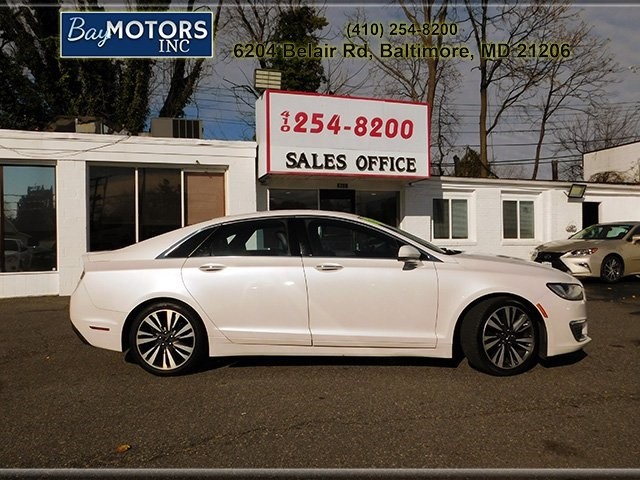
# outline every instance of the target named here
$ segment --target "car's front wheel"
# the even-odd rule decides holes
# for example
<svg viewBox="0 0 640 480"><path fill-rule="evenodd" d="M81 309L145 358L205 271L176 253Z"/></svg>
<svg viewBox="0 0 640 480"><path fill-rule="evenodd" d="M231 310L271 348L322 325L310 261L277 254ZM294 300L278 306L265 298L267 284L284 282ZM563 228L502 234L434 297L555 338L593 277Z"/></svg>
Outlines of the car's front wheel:
<svg viewBox="0 0 640 480"><path fill-rule="evenodd" d="M206 351L206 334L200 320L195 313L179 304L170 302L164 302L149 306L140 312L133 321L129 334L129 346L135 360L144 369L154 374L162 376L178 375L192 370L202 359Z"/></svg>
<svg viewBox="0 0 640 480"><path fill-rule="evenodd" d="M621 258L615 255L610 255L605 257L601 265L600 279L608 283L614 283L619 281L622 277L624 273L624 265Z"/></svg>
<svg viewBox="0 0 640 480"><path fill-rule="evenodd" d="M488 300L480 303L469 310L463 319L460 332L460 340L463 351L471 366L483 372L498 376L505 376L519 374L529 369L537 362L539 341L537 325L528 308L515 298L501 297Z"/></svg>

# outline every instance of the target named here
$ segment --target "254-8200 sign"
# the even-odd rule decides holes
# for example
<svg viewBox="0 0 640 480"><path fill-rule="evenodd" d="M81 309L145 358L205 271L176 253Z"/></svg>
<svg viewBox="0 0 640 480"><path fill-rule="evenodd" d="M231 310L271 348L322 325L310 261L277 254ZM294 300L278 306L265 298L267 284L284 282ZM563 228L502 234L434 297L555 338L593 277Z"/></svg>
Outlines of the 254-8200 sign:
<svg viewBox="0 0 640 480"><path fill-rule="evenodd" d="M362 115L355 118L353 124L343 124L340 114L333 114L329 117L322 113L309 113L301 111L292 114L289 110L285 110L280 113L282 120L280 131L285 132L319 134L327 130L337 135L343 132L351 132L358 137L388 138L392 139L398 137L408 140L414 135L414 122L409 119L403 119L374 117L370 119Z"/></svg>
<svg viewBox="0 0 640 480"><path fill-rule="evenodd" d="M429 112L427 104L391 100L316 94L312 93L267 90L256 104L256 138L258 142L258 173L260 178L269 175L339 176L401 178L408 179L429 178Z"/></svg>

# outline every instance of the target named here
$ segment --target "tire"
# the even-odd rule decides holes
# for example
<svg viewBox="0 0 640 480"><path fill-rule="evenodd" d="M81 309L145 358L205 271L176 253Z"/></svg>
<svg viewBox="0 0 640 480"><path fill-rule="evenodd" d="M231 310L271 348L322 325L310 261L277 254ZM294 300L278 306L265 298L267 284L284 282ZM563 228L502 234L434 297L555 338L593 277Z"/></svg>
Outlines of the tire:
<svg viewBox="0 0 640 480"><path fill-rule="evenodd" d="M619 256L615 255L607 255L604 259L601 265L600 276L601 280L607 283L615 283L619 281L624 275L624 264L622 260Z"/></svg>
<svg viewBox="0 0 640 480"><path fill-rule="evenodd" d="M462 350L472 367L480 371L497 376L506 376L519 374L531 369L538 361L539 337L538 328L535 318L527 307L515 299L507 297L499 297L482 302L470 309L463 319L460 332L460 341Z"/></svg>
<svg viewBox="0 0 640 480"><path fill-rule="evenodd" d="M134 320L129 331L129 345L134 359L141 367L149 372L159 376L172 376L186 373L194 369L202 360L206 351L206 333L198 316L192 311L179 304L171 302L164 302L152 305L141 311Z"/></svg>

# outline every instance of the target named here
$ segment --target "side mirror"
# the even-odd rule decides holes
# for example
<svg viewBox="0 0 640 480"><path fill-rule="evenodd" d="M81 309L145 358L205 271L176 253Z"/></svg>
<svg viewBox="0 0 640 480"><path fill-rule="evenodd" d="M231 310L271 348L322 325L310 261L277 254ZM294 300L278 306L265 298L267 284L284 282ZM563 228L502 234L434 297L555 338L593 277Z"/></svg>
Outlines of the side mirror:
<svg viewBox="0 0 640 480"><path fill-rule="evenodd" d="M399 250L397 257L398 261L408 262L409 261L419 261L422 255L420 251L414 247L409 245L402 245Z"/></svg>
<svg viewBox="0 0 640 480"><path fill-rule="evenodd" d="M634 234L631 239L632 243L635 244L640 243L640 234Z"/></svg>

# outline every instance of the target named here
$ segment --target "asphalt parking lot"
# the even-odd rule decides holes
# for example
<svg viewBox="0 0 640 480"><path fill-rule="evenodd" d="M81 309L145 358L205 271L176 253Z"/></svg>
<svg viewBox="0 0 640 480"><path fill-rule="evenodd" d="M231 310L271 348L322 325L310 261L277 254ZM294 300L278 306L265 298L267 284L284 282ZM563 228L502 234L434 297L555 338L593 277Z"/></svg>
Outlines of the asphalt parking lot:
<svg viewBox="0 0 640 480"><path fill-rule="evenodd" d="M586 281L592 341L582 353L550 361L518 377L495 378L474 371L465 363L419 359L301 358L247 358L209 362L201 371L181 378L158 378L123 360L123 355L83 345L72 332L68 318L68 297L48 297L0 300L0 467L7 468L310 468L640 468L640 391L637 380L640 369L640 280L633 278L615 286Z"/></svg>

